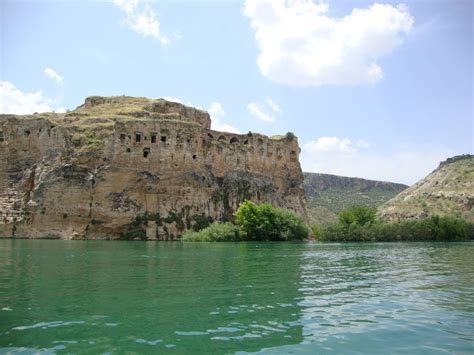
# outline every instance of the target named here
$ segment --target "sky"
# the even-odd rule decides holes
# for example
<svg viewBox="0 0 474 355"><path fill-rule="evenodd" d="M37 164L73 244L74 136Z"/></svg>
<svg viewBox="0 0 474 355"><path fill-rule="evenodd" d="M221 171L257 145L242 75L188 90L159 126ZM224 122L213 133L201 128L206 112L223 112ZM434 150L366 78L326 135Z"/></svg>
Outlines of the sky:
<svg viewBox="0 0 474 355"><path fill-rule="evenodd" d="M93 1L89 0L1 0L0 8L0 113L25 113L72 110L92 95L119 95L161 97L208 110L213 121L212 128L237 133L257 132L269 135L295 132L301 148L300 160L303 171L325 173L413 184L436 168L439 162L453 155L474 153L473 104L473 32L474 2L470 0L416 0L375 2L362 0L220 0L195 1L169 0L152 1L138 0Z"/></svg>

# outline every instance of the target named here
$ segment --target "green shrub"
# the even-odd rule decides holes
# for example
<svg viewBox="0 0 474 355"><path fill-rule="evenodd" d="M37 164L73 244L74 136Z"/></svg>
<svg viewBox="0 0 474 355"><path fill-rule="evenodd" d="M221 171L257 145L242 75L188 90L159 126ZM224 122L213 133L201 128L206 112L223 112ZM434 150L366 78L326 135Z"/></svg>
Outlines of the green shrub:
<svg viewBox="0 0 474 355"><path fill-rule="evenodd" d="M205 228L199 231L195 231L189 230L184 233L182 237L182 241L199 241L203 242L218 241L238 241L242 240L241 236L241 232L239 227L229 222L219 224L221 223L216 223L212 224Z"/></svg>
<svg viewBox="0 0 474 355"><path fill-rule="evenodd" d="M339 212L338 217L339 223L348 227L352 224L357 224L355 225L362 226L371 224L375 221L376 211L377 209L362 205L355 205L349 208Z"/></svg>
<svg viewBox="0 0 474 355"><path fill-rule="evenodd" d="M314 233L315 239L322 241L344 242L375 241L383 242L396 241L455 241L470 240L474 239L474 224L457 218L447 217L432 216L425 219L419 220L409 220L397 222L392 222L376 221L361 225L354 222L347 225L347 219L320 228L318 233Z"/></svg>
<svg viewBox="0 0 474 355"><path fill-rule="evenodd" d="M274 208L269 204L265 203L258 205L250 201L246 201L239 206L234 216L244 235L245 240L266 241L301 240L307 237L308 231L302 219L293 212L286 210Z"/></svg>
<svg viewBox="0 0 474 355"><path fill-rule="evenodd" d="M312 227L311 228L312 234L314 239L319 240L321 236L322 231L322 227L320 225L314 224L310 226Z"/></svg>

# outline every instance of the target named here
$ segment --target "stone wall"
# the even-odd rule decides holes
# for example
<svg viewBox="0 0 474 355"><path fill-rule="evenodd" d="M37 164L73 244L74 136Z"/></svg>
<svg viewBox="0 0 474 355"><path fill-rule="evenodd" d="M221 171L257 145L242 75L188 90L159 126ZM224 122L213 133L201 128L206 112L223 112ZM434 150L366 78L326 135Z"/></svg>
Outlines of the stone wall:
<svg viewBox="0 0 474 355"><path fill-rule="evenodd" d="M5 237L80 239L177 239L185 229L202 227L213 221L229 220L240 203L247 199L293 210L306 219L306 203L303 190L303 177L298 159L299 151L297 140L291 137L270 138L256 133L240 135L210 130L210 119L207 113L180 104L142 98L130 109L131 98L110 98L92 97L76 110L66 114L45 114L25 116L0 115L0 236Z"/></svg>

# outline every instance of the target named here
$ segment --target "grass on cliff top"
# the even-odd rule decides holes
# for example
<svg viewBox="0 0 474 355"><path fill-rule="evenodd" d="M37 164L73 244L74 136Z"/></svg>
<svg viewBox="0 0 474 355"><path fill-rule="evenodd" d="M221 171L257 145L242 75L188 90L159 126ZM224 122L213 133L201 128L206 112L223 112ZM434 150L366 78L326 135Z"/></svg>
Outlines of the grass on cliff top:
<svg viewBox="0 0 474 355"><path fill-rule="evenodd" d="M96 118L116 116L134 116L134 113L144 111L144 107L152 101L145 98L119 97L113 97L103 103L92 106L88 106L82 105L67 114L73 117L77 115L79 117L86 115L87 116Z"/></svg>
<svg viewBox="0 0 474 355"><path fill-rule="evenodd" d="M463 160L467 160L474 159L474 155L468 154L462 154L464 155L460 155L448 158L445 162L441 163L448 164L450 164L455 162Z"/></svg>

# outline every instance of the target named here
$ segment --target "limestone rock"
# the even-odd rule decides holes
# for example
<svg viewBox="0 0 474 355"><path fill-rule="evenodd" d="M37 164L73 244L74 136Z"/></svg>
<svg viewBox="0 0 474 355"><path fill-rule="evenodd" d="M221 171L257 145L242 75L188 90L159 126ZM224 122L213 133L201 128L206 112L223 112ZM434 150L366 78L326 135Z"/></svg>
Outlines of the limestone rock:
<svg viewBox="0 0 474 355"><path fill-rule="evenodd" d="M454 157L440 163L439 167L426 177L402 192L382 206L379 211L379 217L389 220L418 219L426 217L434 214L444 216L458 217L466 220L474 222L474 155L463 155Z"/></svg>
<svg viewBox="0 0 474 355"><path fill-rule="evenodd" d="M298 158L300 150L296 139L290 135L271 138L255 133L240 135L210 130L210 118L207 112L165 100L128 97L90 97L75 110L65 114L50 113L20 116L12 115L0 115L0 237L12 237L78 239L177 239L185 229L202 227L213 221L229 220L240 203L246 199L268 203L293 210L307 220L302 174Z"/></svg>

